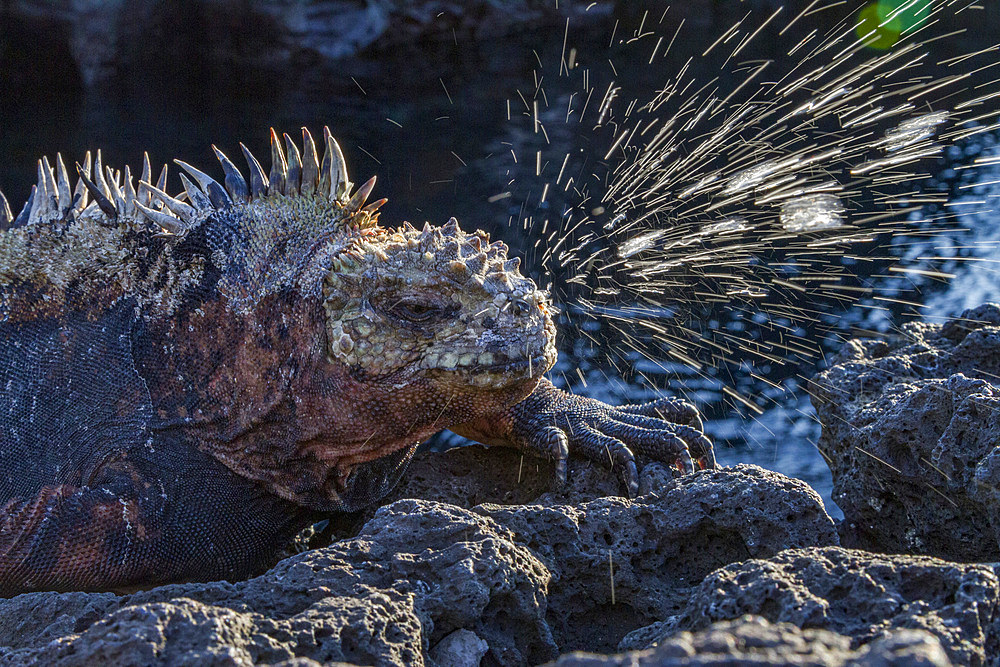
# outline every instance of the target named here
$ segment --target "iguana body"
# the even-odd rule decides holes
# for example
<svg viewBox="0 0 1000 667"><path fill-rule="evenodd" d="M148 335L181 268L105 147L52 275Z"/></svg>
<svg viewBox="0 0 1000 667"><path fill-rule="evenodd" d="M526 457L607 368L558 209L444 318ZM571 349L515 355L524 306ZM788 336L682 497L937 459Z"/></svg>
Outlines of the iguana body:
<svg viewBox="0 0 1000 667"><path fill-rule="evenodd" d="M697 412L674 399L618 409L560 392L542 377L555 361L554 332L547 296L520 274L504 245L481 233L465 234L453 220L443 227L385 229L377 224L377 203L364 207L374 179L352 197L342 154L327 130L322 162L307 131L301 153L285 134L285 151L272 131L272 169L266 175L246 148L250 184L221 152L226 187L186 164L181 198L167 196L165 172L154 187L147 160L140 180L85 162L74 194L63 162L39 162L39 182L18 218L0 201L0 281L0 595L32 590L111 589L173 581L247 577L268 563L293 535L323 512L354 510L374 502L391 489L420 441L444 427L490 444L519 447L562 462L571 451L613 464L631 494L637 486L633 450L693 470L692 453L701 466L715 465L710 445L697 430Z"/></svg>

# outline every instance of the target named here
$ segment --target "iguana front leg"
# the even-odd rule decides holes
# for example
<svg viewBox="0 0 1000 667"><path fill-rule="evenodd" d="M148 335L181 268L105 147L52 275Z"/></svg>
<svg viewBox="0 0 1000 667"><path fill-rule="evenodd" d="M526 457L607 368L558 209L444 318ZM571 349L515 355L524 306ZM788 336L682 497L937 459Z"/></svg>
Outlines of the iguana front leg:
<svg viewBox="0 0 1000 667"><path fill-rule="evenodd" d="M556 462L556 474L560 483L565 482L568 455L577 454L610 467L617 473L629 497L635 496L639 487L635 453L678 467L682 474L694 472L696 463L699 468L715 468L715 458L711 443L702 433L700 417L695 407L678 399L666 398L642 405L612 406L591 398L577 396L561 390L544 378L527 398L509 408L451 428L455 433L488 445L512 446Z"/></svg>

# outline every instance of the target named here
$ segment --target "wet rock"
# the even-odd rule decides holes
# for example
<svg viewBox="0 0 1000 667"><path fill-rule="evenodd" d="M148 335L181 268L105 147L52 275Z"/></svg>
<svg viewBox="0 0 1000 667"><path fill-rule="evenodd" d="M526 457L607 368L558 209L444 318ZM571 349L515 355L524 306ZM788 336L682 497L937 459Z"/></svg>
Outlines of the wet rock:
<svg viewBox="0 0 1000 667"><path fill-rule="evenodd" d="M95 86L126 70L154 65L159 61L185 62L185 67L203 77L208 70L228 70L234 73L246 68L287 68L291 63L353 56L373 43L389 30L393 8L390 0L371 0L361 3L350 0L305 3L270 0L239 1L231 0L203 0L181 3L164 0L112 0L15 0L4 7L12 20L21 21L32 31L63 36L84 86Z"/></svg>
<svg viewBox="0 0 1000 667"><path fill-rule="evenodd" d="M550 664L560 667L663 667L737 665L793 665L817 667L948 667L952 665L936 637L923 630L897 630L860 648L852 648L850 638L823 629L802 629L791 623L771 623L762 617L746 616L735 620L717 622L698 632L682 632L663 640L655 648L614 655L600 655L581 653L569 654Z"/></svg>
<svg viewBox="0 0 1000 667"><path fill-rule="evenodd" d="M920 323L907 325L897 340L853 340L835 357L833 367L815 377L812 394L824 432L818 444L833 472L834 499L844 512L843 544L883 552L928 554L959 561L1000 561L1000 421L996 417L1000 404L1000 308L990 304L969 311L942 326Z"/></svg>
<svg viewBox="0 0 1000 667"><path fill-rule="evenodd" d="M815 493L803 483L751 466L692 474L633 501L614 497L567 503L538 487L539 495L528 505L483 504L467 509L431 500L403 499L379 509L355 536L285 559L264 575L247 581L165 586L127 595L34 593L0 601L0 664L92 664L97 661L148 664L278 664L289 660L373 664L425 664L433 654L445 662L486 649L482 664L539 664L569 650L611 651L626 633L679 612L701 579L718 567L753 557L767 558L788 547L837 543L836 531ZM502 467L492 456L507 456L502 449L451 455L475 467L476 477L493 478ZM598 467L588 473L580 468L565 495L582 494L584 486L607 475ZM498 489L483 481L481 489Z"/></svg>
<svg viewBox="0 0 1000 667"><path fill-rule="evenodd" d="M955 665L985 665L1000 652L1000 586L996 575L989 566L952 563L922 556L879 555L835 547L788 550L773 557L726 566L706 577L692 594L686 607L677 617L660 626L658 638L647 631L626 638L622 646L638 646L634 639L640 638L648 644L665 641L678 630L699 631L719 621L733 619L748 614L764 617L773 623L787 623L803 628L822 629L850 638L852 648L868 645L901 629L920 629L934 636Z"/></svg>
<svg viewBox="0 0 1000 667"><path fill-rule="evenodd" d="M520 26L535 28L548 24L563 23L567 17L576 20L609 16L613 10L614 0L571 0L555 3L548 0L414 0L391 0L391 25L385 36L388 42L399 40L411 42L417 39L444 39L450 41L456 39L488 39L502 35Z"/></svg>

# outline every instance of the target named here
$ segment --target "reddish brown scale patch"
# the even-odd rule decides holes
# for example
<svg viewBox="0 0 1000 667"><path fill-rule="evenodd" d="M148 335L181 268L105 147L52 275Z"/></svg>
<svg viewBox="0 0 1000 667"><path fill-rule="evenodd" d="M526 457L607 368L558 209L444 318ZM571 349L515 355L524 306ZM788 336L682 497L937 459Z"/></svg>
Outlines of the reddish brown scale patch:
<svg viewBox="0 0 1000 667"><path fill-rule="evenodd" d="M72 285L66 290L46 282L23 281L19 283L3 285L0 300L5 306L7 313L5 321L10 323L29 322L46 319L59 319L69 312L81 313L90 321L98 321L106 314L109 307L124 294L120 285L111 282L105 283L89 281Z"/></svg>
<svg viewBox="0 0 1000 667"><path fill-rule="evenodd" d="M3 509L4 518L0 532L0 592L7 588L14 590L49 589L80 585L85 586L97 576L109 560L102 536L118 529L121 523L121 511L116 520L112 508L105 506L95 506L81 516L72 511L80 500L83 490L67 484L53 487L43 487L35 498L28 500L14 499L8 502Z"/></svg>
<svg viewBox="0 0 1000 667"><path fill-rule="evenodd" d="M35 497L30 499L13 498L6 503L0 512L1 519L0 524L0 581L7 580L6 574L25 560L33 545L33 539L45 518L61 500L69 497L79 490L75 487L66 484L53 487L43 487Z"/></svg>
<svg viewBox="0 0 1000 667"><path fill-rule="evenodd" d="M86 314L88 321L98 321L105 315L109 307L124 295L124 292L119 284L112 282L103 283L98 281L88 280L76 286L71 287L66 298L66 307L71 311Z"/></svg>
<svg viewBox="0 0 1000 667"><path fill-rule="evenodd" d="M86 590L139 581L155 581L169 571L170 564L150 559L144 547L158 533L147 529L136 501L99 494L102 500L96 501L94 490L64 484L44 487L30 500L12 499L1 510L3 518L0 528L0 595L31 590Z"/></svg>
<svg viewBox="0 0 1000 667"><path fill-rule="evenodd" d="M308 412L331 424L340 419L339 428L322 431L318 437L302 445L302 451L329 465L334 475L328 482L328 492L342 490L349 475L360 464L377 459L420 442L436 432L485 413L495 413L520 401L532 391L537 380L503 391L494 389L487 390L456 382L457 378L442 373L436 378L423 378L401 388L372 382L356 383L347 378L342 386L346 390L331 401L329 395L314 390L322 385L322 381L304 382L299 391Z"/></svg>
<svg viewBox="0 0 1000 667"><path fill-rule="evenodd" d="M50 577L56 582L65 581L71 582L82 581L88 586L96 579L100 580L100 574L135 562L131 554L118 554L110 552L107 546L109 537L125 529L123 515L136 514L134 504L114 502L89 504L71 520L73 525L67 525L60 533L60 537L52 549L55 561Z"/></svg>
<svg viewBox="0 0 1000 667"><path fill-rule="evenodd" d="M222 441L263 423L281 400L288 383L287 374L294 365L293 349L281 340L287 337L290 322L283 322L281 310L289 310L285 304L274 308L273 319L267 320L268 313L241 315L228 310L224 302L220 299L200 305L199 312L191 311L151 326L142 372L149 384L154 407L161 418L168 421L191 424Z"/></svg>
<svg viewBox="0 0 1000 667"><path fill-rule="evenodd" d="M142 352L141 364L160 423L153 426L168 438L177 437L206 451L243 476L289 490L278 494L293 501L298 492L320 485L324 474L295 449L302 440L303 419L290 386L306 360L324 357L321 308L316 301L285 293L268 296L252 313L231 311L222 297L197 308L151 326L149 346Z"/></svg>
<svg viewBox="0 0 1000 667"><path fill-rule="evenodd" d="M2 300L6 314L5 321L10 323L31 322L41 319L57 319L65 310L65 292L48 283L37 283L30 281L2 286Z"/></svg>

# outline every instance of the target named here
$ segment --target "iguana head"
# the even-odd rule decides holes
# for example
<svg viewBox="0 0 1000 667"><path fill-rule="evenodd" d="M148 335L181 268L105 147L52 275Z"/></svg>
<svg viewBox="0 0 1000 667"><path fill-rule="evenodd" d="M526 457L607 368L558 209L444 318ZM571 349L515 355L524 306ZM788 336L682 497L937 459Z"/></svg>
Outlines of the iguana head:
<svg viewBox="0 0 1000 667"><path fill-rule="evenodd" d="M328 363L343 369L354 382L377 391L398 393L402 388L419 383L424 391L451 394L457 391L491 392L494 400L511 400L507 395L522 397L555 361L554 332L547 295L519 272L520 259L508 257L506 245L479 231L470 234L461 230L454 218L439 228L426 223L420 231L407 222L395 229L378 225L378 209L385 200L365 205L376 181L373 177L353 194L339 147L326 130L327 157L320 161L307 130L301 156L290 140L284 154L272 136L272 169L267 193L245 196L242 187L230 188L233 205L215 208L205 221L210 244L220 245L219 262L226 274L220 287L236 305L260 302L266 294L293 283L304 296L321 298L325 321L323 346ZM231 182L241 176L220 152L219 157ZM272 193L275 181L284 188Z"/></svg>
<svg viewBox="0 0 1000 667"><path fill-rule="evenodd" d="M420 231L407 222L394 229L378 225L378 209L383 201L365 205L375 183L371 178L353 194L339 148L326 131L327 157L320 161L307 131L301 158L289 140L285 159L274 136L269 192L244 198L236 170L220 155L235 204L215 210L205 221L209 243L219 245L219 265L224 267L220 288L231 302L251 310L290 285L308 303L317 303L318 328L312 316L304 317L292 355L301 370L289 392L295 397L298 422L316 425L314 433L299 432L298 453L320 460L334 470L324 481L324 492L346 503L376 484L392 452L401 452L434 432L510 405L527 396L556 360L555 333L548 296L519 271L520 260L509 258L507 246L482 232L465 233L454 219L439 228L426 223ZM285 188L272 194L276 182Z"/></svg>
<svg viewBox="0 0 1000 667"><path fill-rule="evenodd" d="M407 223L399 231L377 230L356 239L350 248L334 258L323 285L324 305L327 315L328 353L332 362L345 364L358 380L398 386L420 380L448 391L461 387L488 390L507 390L540 377L555 362L554 329L546 294L519 273L520 259L509 259L503 242L491 242L484 232L464 233L453 218L443 228L426 225L419 231Z"/></svg>

